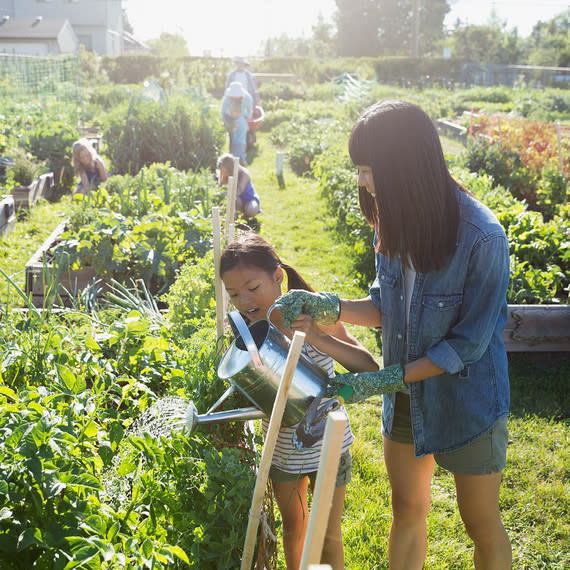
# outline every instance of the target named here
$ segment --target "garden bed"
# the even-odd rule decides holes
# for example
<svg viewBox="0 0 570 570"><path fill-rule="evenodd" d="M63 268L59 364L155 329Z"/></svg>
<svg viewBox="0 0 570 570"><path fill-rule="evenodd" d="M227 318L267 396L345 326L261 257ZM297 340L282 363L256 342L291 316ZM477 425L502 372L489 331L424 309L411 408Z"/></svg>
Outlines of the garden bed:
<svg viewBox="0 0 570 570"><path fill-rule="evenodd" d="M0 202L0 236L10 233L14 228L16 222L14 198L11 196L4 196Z"/></svg>
<svg viewBox="0 0 570 570"><path fill-rule="evenodd" d="M55 229L25 265L25 293L31 296L32 304L37 307L44 307L46 295L52 286L52 282L56 279L57 294L56 305L60 299L64 306L71 306L73 297L92 283L96 277L95 270L91 267L87 267L76 270L68 270L57 272L51 262L51 252L57 244L66 228L67 221L63 221Z"/></svg>
<svg viewBox="0 0 570 570"><path fill-rule="evenodd" d="M570 352L570 305L554 305L509 305L509 312L503 338L508 352L557 352L562 351Z"/></svg>
<svg viewBox="0 0 570 570"><path fill-rule="evenodd" d="M54 176L52 172L48 172L36 179L28 186L18 186L13 188L11 192L17 210L22 209L28 210L35 204L40 197L47 195L53 186L54 182Z"/></svg>

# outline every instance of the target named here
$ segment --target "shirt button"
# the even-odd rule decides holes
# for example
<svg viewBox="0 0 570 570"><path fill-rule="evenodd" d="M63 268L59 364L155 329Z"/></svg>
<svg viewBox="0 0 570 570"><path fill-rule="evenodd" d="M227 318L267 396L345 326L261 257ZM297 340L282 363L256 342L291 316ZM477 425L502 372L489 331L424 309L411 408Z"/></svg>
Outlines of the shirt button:
<svg viewBox="0 0 570 570"><path fill-rule="evenodd" d="M402 339L402 334L398 333L397 336L398 339Z"/></svg>
<svg viewBox="0 0 570 570"><path fill-rule="evenodd" d="M400 300L403 301L404 299L404 297L402 296L400 296Z"/></svg>
<svg viewBox="0 0 570 570"><path fill-rule="evenodd" d="M439 302L438 304L438 308L439 306L440 308L444 306L444 303L443 302Z"/></svg>

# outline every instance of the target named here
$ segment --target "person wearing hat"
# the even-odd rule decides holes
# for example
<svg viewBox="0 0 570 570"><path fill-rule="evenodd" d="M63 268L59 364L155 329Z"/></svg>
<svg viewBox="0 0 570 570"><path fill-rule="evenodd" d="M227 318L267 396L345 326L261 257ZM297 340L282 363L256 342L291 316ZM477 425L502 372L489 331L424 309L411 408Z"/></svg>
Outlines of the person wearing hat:
<svg viewBox="0 0 570 570"><path fill-rule="evenodd" d="M224 124L230 135L230 153L239 158L242 165L246 166L246 150L248 123L248 118L252 118L252 99L248 92L244 89L240 82L234 80L226 89L222 102L221 112Z"/></svg>
<svg viewBox="0 0 570 570"><path fill-rule="evenodd" d="M227 89L232 82L237 81L243 86L252 98L254 105L258 105L260 101L260 96L258 92L254 76L248 69L248 62L242 57L235 57L233 61L236 67L236 68L227 75L225 88Z"/></svg>

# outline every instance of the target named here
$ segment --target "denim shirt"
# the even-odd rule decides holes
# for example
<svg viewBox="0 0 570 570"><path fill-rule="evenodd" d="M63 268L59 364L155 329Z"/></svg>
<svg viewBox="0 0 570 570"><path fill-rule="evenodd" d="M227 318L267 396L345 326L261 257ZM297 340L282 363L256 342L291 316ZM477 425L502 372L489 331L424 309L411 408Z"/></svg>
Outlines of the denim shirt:
<svg viewBox="0 0 570 570"><path fill-rule="evenodd" d="M457 189L460 217L456 252L442 269L425 274L417 272L412 294L407 332L402 267L399 258L391 259L381 254L376 255L377 278L370 289L370 298L382 314L383 354L385 366L413 361L426 356L446 373L418 382L409 384L412 427L416 456L449 452L466 445L489 429L498 418L508 414L510 396L506 352L502 338L507 316L506 292L509 280L509 250L506 235L497 219L487 207L463 191ZM384 431L389 435L393 424L395 394L383 395L382 421Z"/></svg>

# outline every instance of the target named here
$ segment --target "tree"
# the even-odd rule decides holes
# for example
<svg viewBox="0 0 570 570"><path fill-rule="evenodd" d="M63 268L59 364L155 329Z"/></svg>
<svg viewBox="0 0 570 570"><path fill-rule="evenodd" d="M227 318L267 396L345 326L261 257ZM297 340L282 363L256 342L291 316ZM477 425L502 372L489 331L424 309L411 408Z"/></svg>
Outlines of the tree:
<svg viewBox="0 0 570 570"><path fill-rule="evenodd" d="M496 63L501 63L502 43L503 36L502 32L499 28L491 26L480 26L470 25L457 28L452 35L452 52L455 57L467 62Z"/></svg>
<svg viewBox="0 0 570 570"><path fill-rule="evenodd" d="M319 13L316 24L312 27L311 50L312 57L321 58L330 57L335 55L335 49L333 33L333 26L324 20L322 13Z"/></svg>
<svg viewBox="0 0 570 570"><path fill-rule="evenodd" d="M565 67L570 66L570 9L556 16L548 22L543 22L539 21L534 27L526 43L526 48L528 52L528 62L533 65Z"/></svg>
<svg viewBox="0 0 570 570"><path fill-rule="evenodd" d="M174 34L163 32L159 38L149 40L146 42L150 49L151 54L163 57L185 57L190 55L186 42L183 36L179 34Z"/></svg>
<svg viewBox="0 0 570 570"><path fill-rule="evenodd" d="M365 56L386 55L410 55L416 40L415 32L419 30L418 42L420 55L430 53L438 41L444 38L443 20L450 9L449 0L336 0L337 10L336 16L338 48L339 55ZM415 17L419 17L419 26L415 26Z"/></svg>
<svg viewBox="0 0 570 570"><path fill-rule="evenodd" d="M337 33L337 53L341 56L374 56L379 54L379 40L378 33L380 21L380 2L376 0L335 0L337 7L336 19Z"/></svg>

